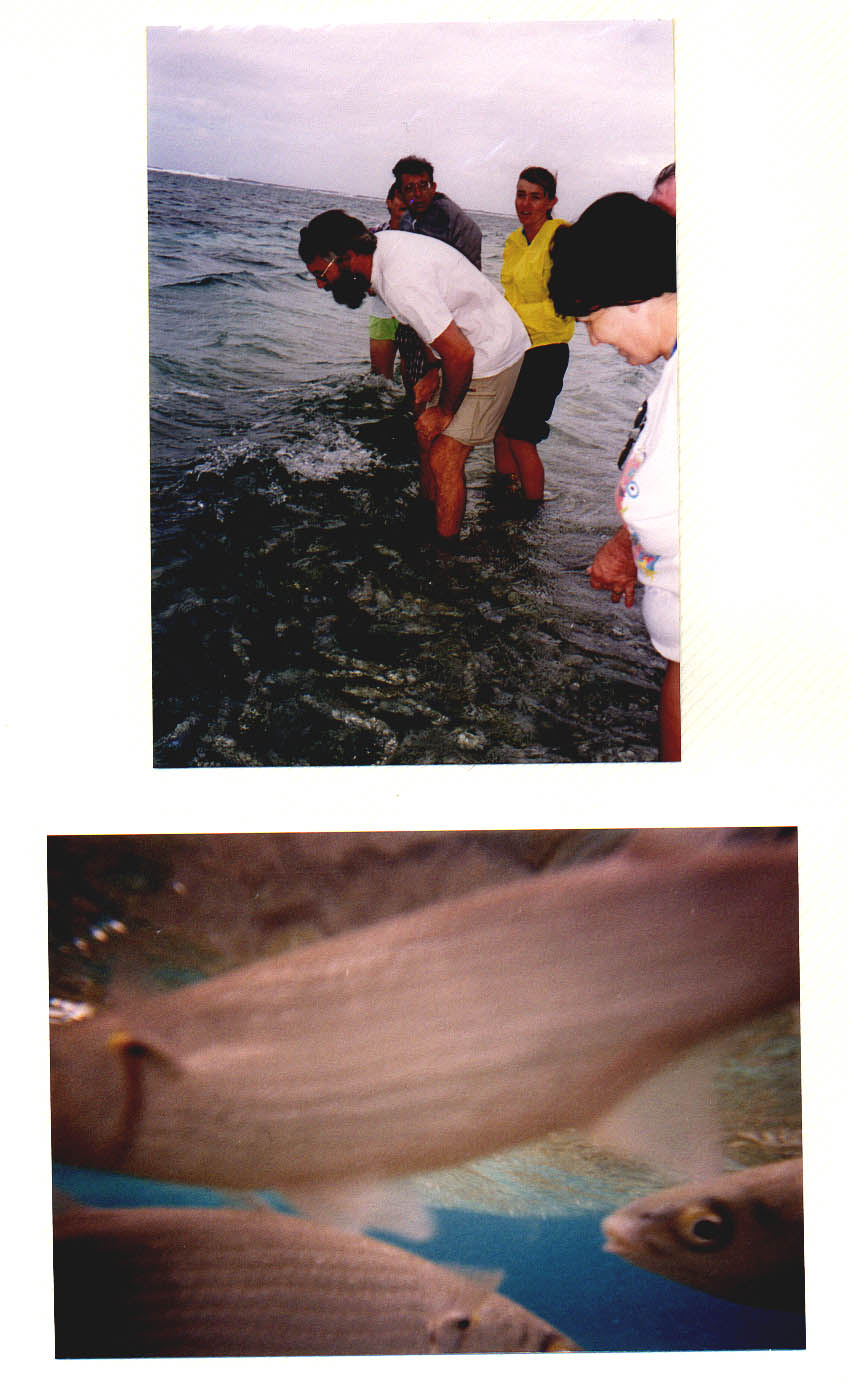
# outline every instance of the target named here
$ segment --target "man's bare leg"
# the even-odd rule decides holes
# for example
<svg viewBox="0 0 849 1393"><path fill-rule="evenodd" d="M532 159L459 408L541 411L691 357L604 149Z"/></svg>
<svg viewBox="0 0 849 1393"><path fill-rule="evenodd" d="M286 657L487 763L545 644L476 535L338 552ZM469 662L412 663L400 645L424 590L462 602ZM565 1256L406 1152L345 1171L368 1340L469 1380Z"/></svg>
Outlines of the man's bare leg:
<svg viewBox="0 0 849 1393"><path fill-rule="evenodd" d="M444 538L454 537L459 533L465 509L466 497L464 466L471 447L445 435L438 435L430 447L428 465L435 482L436 492L436 523L437 533Z"/></svg>
<svg viewBox="0 0 849 1393"><path fill-rule="evenodd" d="M535 444L519 439L511 439L510 443L512 452L517 462L520 479L526 499L533 501L542 501L544 489L544 468Z"/></svg>
<svg viewBox="0 0 849 1393"><path fill-rule="evenodd" d="M416 382L412 389L414 421L418 422L419 417L429 404L440 384L439 367L432 367ZM420 484L423 495L431 502L436 502L436 481L429 463L430 450L432 445L432 439L423 439L416 424L420 459Z"/></svg>
<svg viewBox="0 0 849 1393"><path fill-rule="evenodd" d="M429 463L430 445L423 445L419 442L420 460L420 484L423 495L432 503L436 503L437 489L436 480Z"/></svg>
<svg viewBox="0 0 849 1393"><path fill-rule="evenodd" d="M396 346L394 340L387 340L369 339L370 353L370 365L373 372L392 380L394 375L394 365L396 353Z"/></svg>
<svg viewBox="0 0 849 1393"><path fill-rule="evenodd" d="M539 502L543 497L544 483L544 468L536 447L533 443L509 437L500 429L495 438L494 445L495 467L499 474L516 480L516 488L520 483L526 499Z"/></svg>
<svg viewBox="0 0 849 1393"><path fill-rule="evenodd" d="M494 460L497 473L508 478L512 476L518 481L518 464L513 453L511 440L499 429L494 439Z"/></svg>

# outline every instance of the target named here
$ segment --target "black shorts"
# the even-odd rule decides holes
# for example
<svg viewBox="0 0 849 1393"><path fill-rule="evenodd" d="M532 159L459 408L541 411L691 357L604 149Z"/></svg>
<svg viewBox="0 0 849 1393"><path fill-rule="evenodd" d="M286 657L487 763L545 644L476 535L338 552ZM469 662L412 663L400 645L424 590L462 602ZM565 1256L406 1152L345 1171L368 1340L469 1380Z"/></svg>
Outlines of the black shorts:
<svg viewBox="0 0 849 1393"><path fill-rule="evenodd" d="M561 389L569 359L569 345L560 343L528 349L510 402L501 424L501 431L509 437L536 444L549 436L548 422Z"/></svg>

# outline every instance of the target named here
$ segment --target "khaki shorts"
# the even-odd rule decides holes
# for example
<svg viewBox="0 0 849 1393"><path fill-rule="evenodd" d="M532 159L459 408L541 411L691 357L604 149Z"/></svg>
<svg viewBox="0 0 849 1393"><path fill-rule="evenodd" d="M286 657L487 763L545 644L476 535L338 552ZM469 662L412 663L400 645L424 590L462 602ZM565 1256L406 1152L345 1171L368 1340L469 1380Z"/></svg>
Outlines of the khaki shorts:
<svg viewBox="0 0 849 1393"><path fill-rule="evenodd" d="M472 380L458 409L443 434L470 446L483 444L493 440L509 403L524 359L518 361L494 376Z"/></svg>

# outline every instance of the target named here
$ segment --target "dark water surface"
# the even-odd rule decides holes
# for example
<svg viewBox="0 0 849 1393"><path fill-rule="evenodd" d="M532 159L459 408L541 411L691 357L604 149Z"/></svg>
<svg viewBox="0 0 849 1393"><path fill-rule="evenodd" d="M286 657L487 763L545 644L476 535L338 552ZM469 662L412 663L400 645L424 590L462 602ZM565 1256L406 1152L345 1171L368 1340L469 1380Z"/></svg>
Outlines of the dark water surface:
<svg viewBox="0 0 849 1393"><path fill-rule="evenodd" d="M546 500L535 514L505 502L494 487L490 446L474 450L468 464L469 499L459 555L445 556L434 545L430 512L420 501L414 440L399 388L368 373L367 307L351 312L318 291L297 257L298 229L321 209L341 204L371 225L383 217L380 201L152 171L150 176L151 396L155 763L161 767L631 761L656 760L656 707L663 665L648 643L638 606L627 612L590 588L584 572L598 545L617 525L613 504L616 457L655 370L630 368L609 349L590 349L581 327L574 334L572 359L543 452L547 473ZM497 281L510 218L481 213L485 272Z"/></svg>

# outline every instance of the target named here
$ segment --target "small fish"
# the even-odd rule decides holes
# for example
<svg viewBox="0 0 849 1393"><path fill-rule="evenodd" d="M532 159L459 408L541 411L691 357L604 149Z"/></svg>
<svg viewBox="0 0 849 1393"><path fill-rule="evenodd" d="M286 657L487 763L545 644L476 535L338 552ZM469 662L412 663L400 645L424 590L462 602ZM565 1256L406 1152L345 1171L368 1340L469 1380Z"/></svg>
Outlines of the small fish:
<svg viewBox="0 0 849 1393"><path fill-rule="evenodd" d="M567 1127L589 1129L628 1094L684 1052L757 1014L798 998L797 851L792 843L719 844L689 839L682 854L624 854L502 885L383 921L51 1032L51 1077L54 1156L60 1162L230 1189L280 1190L300 1209L297 1190L382 1179L448 1166Z"/></svg>
<svg viewBox="0 0 849 1393"><path fill-rule="evenodd" d="M55 1230L55 1322L57 1358L467 1353L472 1352L573 1352L579 1348L570 1339L522 1307L466 1276L374 1239L348 1234L278 1213L204 1209L131 1209L71 1211L57 1218Z"/></svg>
<svg viewBox="0 0 849 1393"><path fill-rule="evenodd" d="M604 1249L648 1270L720 1297L748 1305L800 1311L804 1302L802 1164L799 1158L723 1174L708 1182L674 1187L636 1200L603 1220Z"/></svg>

